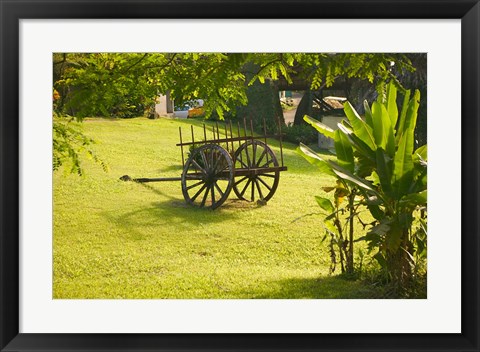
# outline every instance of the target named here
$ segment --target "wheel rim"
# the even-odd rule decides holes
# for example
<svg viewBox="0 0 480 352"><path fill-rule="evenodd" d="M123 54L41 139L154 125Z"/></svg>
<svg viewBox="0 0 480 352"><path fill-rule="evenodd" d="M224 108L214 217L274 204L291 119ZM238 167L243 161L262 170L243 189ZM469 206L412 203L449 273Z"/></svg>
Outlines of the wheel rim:
<svg viewBox="0 0 480 352"><path fill-rule="evenodd" d="M217 208L227 199L233 184L233 162L231 157L225 149L217 145L209 144L195 149L185 164L182 176L182 191L185 199L188 203L198 207L207 207L213 209Z"/></svg>
<svg viewBox="0 0 480 352"><path fill-rule="evenodd" d="M237 176L233 184L233 190L238 198L249 201L261 200L268 201L274 194L278 186L280 173L277 169L276 171L261 172L256 174L244 176ZM263 142L258 140L248 140L237 149L234 156L235 169L252 169L277 167L279 166L277 158L271 148Z"/></svg>

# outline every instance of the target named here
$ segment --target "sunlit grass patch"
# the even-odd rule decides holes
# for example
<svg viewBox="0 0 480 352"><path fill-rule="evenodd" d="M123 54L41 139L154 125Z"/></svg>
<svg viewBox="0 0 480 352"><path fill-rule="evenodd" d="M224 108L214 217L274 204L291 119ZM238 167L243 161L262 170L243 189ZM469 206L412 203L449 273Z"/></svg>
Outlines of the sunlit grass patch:
<svg viewBox="0 0 480 352"><path fill-rule="evenodd" d="M53 288L54 298L369 298L372 290L361 282L329 275L330 257L327 241L321 242L324 235L321 212L314 198L315 195L329 196L320 189L333 181L322 174L295 152L296 145L283 143L284 161L289 170L281 173L279 186L273 198L264 206L236 199L233 192L223 205L215 210L192 208L183 199L180 182L138 183L118 180L123 175L134 177L179 177L182 171L180 147L176 146L179 141L179 127L182 127L183 137L189 140L190 125L194 125L195 138L202 139L203 129L200 121L167 119L151 120L139 118L121 120L99 119L87 119L83 126L85 133L97 141L95 148L98 157L107 162L110 170L107 174L96 163L84 162L85 176L65 175L60 171L54 173L54 275ZM272 140L268 143L278 155L279 141Z"/></svg>

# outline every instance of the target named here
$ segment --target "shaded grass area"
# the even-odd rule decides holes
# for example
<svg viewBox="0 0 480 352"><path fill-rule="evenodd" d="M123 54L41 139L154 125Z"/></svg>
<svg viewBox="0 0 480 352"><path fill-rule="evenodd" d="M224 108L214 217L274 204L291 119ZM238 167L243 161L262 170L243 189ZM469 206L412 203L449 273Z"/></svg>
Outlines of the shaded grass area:
<svg viewBox="0 0 480 352"><path fill-rule="evenodd" d="M321 188L333 181L319 172L295 152L296 145L284 143L284 161L289 171L281 173L280 184L274 197L264 206L235 199L234 192L218 210L192 208L184 202L180 182L167 182L143 184L120 181L119 177L126 174L132 177L169 177L180 176L182 170L180 148L174 145L179 141L179 127L182 127L184 140L189 140L190 124L195 127L194 133L199 140L204 136L200 121L166 119L152 120L139 118L130 120L87 119L83 125L85 133L99 142L95 147L97 156L108 163L110 171L106 174L99 165L84 161L85 176L66 175L60 171L54 174L54 275L53 290L54 298L369 298L374 294L371 288L360 282L329 275L330 258L327 243L321 241L324 235L320 211L313 195L325 195ZM270 144L278 156L279 141L269 140Z"/></svg>

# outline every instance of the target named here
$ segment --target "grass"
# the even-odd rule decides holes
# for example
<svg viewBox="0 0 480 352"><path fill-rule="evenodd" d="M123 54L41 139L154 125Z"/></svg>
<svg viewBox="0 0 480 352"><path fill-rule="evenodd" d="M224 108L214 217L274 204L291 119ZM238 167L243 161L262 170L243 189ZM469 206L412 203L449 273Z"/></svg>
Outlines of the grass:
<svg viewBox="0 0 480 352"><path fill-rule="evenodd" d="M323 242L322 217L313 195L324 195L321 186L329 185L333 181L320 173L295 152L296 145L284 143L284 157L288 170L280 175L280 184L273 198L264 206L237 200L232 192L228 200L217 210L199 209L187 205L183 199L180 182L167 182L143 184L120 181L119 177L127 174L132 177L164 177L179 176L182 172L180 148L174 145L178 142L178 129L182 126L184 140L190 140L190 124L194 125L198 140L203 136L199 121L166 119L152 120L138 118L125 120L109 119L87 119L82 126L86 134L99 142L94 146L97 156L108 163L110 171L105 173L99 164L84 161L85 176L67 175L60 170L54 173L54 271L53 292L54 298L315 298L370 298L373 290L361 281L347 280L341 276L329 275L330 258L327 241ZM279 146L277 141L268 141L278 156Z"/></svg>

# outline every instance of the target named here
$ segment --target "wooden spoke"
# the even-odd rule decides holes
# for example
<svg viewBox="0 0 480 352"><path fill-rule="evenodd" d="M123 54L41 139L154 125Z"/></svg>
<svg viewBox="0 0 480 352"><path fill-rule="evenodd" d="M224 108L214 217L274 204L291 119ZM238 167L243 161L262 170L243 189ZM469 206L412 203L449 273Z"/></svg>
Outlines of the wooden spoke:
<svg viewBox="0 0 480 352"><path fill-rule="evenodd" d="M243 144L245 147L245 153L247 160L247 164L248 166L246 167L251 168L253 166L250 159L250 156L248 148L248 142Z"/></svg>
<svg viewBox="0 0 480 352"><path fill-rule="evenodd" d="M207 189L204 194L200 207L203 207L204 206L209 193L209 188L211 187L207 186Z"/></svg>
<svg viewBox="0 0 480 352"><path fill-rule="evenodd" d="M201 181L188 186L187 187L186 189L188 190L198 186L205 183L204 182L203 180Z"/></svg>
<svg viewBox="0 0 480 352"><path fill-rule="evenodd" d="M205 166L209 164L208 163L206 157L205 152L204 150L200 150L199 153Z"/></svg>
<svg viewBox="0 0 480 352"><path fill-rule="evenodd" d="M216 173L218 173L217 169L221 159L222 158L218 157L214 160L213 156L212 157L212 165L213 163L212 171ZM213 155L213 153L211 154Z"/></svg>
<svg viewBox="0 0 480 352"><path fill-rule="evenodd" d="M221 198L224 194L224 193L218 185L217 182L214 182L214 185L217 190L220 194Z"/></svg>
<svg viewBox="0 0 480 352"><path fill-rule="evenodd" d="M224 166L220 171L219 169L218 173L221 173L229 169L229 165L224 165Z"/></svg>
<svg viewBox="0 0 480 352"><path fill-rule="evenodd" d="M241 164L242 167L249 168L249 166L243 162L242 158L236 160Z"/></svg>
<svg viewBox="0 0 480 352"><path fill-rule="evenodd" d="M192 162L195 166L197 171L198 170L202 172L202 174L205 174L205 170L198 164L196 160L192 160Z"/></svg>
<svg viewBox="0 0 480 352"><path fill-rule="evenodd" d="M249 179L244 187L240 193L240 194L243 198L243 195L247 189L250 183L251 183L251 179Z"/></svg>
<svg viewBox="0 0 480 352"><path fill-rule="evenodd" d="M214 156L214 151L212 150L210 150L210 161L209 165L211 170L214 170L214 161L215 163Z"/></svg>
<svg viewBox="0 0 480 352"><path fill-rule="evenodd" d="M259 177L255 180L258 181L259 181L270 191L272 190L271 186L266 183L261 177Z"/></svg>
<svg viewBox="0 0 480 352"><path fill-rule="evenodd" d="M241 183L247 179L249 178L246 176L243 177L239 180L237 182L236 180L234 184L237 185Z"/></svg>
<svg viewBox="0 0 480 352"><path fill-rule="evenodd" d="M230 165L228 164L223 164L223 160L222 162L217 163L220 164L221 164L221 169L215 168L215 174L220 175L218 174L223 174L223 172L224 172L230 168Z"/></svg>
<svg viewBox="0 0 480 352"><path fill-rule="evenodd" d="M215 190L214 192L215 186L214 188L215 183L214 181L214 183L211 187L211 200L212 204L215 204Z"/></svg>
<svg viewBox="0 0 480 352"><path fill-rule="evenodd" d="M265 155L267 155L267 149L264 149L260 156L260 157L257 162L255 166L259 167L258 166L262 160Z"/></svg>
<svg viewBox="0 0 480 352"><path fill-rule="evenodd" d="M254 180L256 181L254 181L257 187L258 192L260 197L260 199L264 199L261 189L261 188L258 181L259 181L258 177L257 179Z"/></svg>
<svg viewBox="0 0 480 352"><path fill-rule="evenodd" d="M255 198L255 180L252 181L251 192L251 201L253 202Z"/></svg>
<svg viewBox="0 0 480 352"><path fill-rule="evenodd" d="M191 199L192 201L196 201L195 200L202 192L207 186L205 183L204 184L198 192L196 193L195 194Z"/></svg>
<svg viewBox="0 0 480 352"><path fill-rule="evenodd" d="M258 167L261 168L265 168L269 166L271 164L276 162L273 160L267 160L267 162L261 166Z"/></svg>

